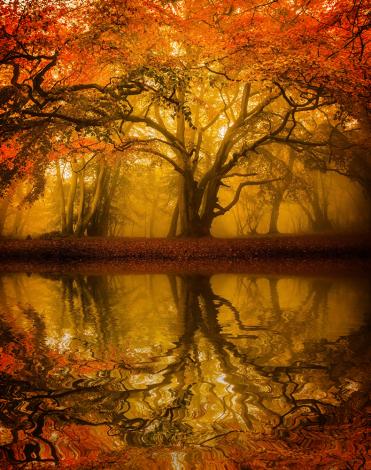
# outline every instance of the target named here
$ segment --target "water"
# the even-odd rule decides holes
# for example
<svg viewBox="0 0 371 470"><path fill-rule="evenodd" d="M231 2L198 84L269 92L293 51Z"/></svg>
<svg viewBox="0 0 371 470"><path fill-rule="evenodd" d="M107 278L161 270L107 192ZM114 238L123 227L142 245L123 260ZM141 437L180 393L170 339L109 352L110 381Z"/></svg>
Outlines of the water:
<svg viewBox="0 0 371 470"><path fill-rule="evenodd" d="M106 276L25 274L3 274L0 282L0 468L153 469L201 469L327 468L331 469L366 468L366 419L369 363L369 316L371 300L370 282L366 279L312 278L239 275L120 275Z"/></svg>

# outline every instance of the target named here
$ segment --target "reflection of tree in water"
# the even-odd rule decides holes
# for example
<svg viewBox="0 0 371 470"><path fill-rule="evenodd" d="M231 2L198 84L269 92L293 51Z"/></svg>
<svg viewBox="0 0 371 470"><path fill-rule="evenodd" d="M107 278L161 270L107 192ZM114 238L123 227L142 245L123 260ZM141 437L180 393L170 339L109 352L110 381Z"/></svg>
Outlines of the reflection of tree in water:
<svg viewBox="0 0 371 470"><path fill-rule="evenodd" d="M98 352L102 355L104 350L104 345L114 341L117 329L113 323L112 317L110 314L111 305L116 301L116 291L113 278L101 276L84 276L80 275L75 277L67 276L61 279L62 283L62 293L64 313L69 318L71 318L74 325L74 331L80 334L90 326L95 335L96 343L100 349Z"/></svg>
<svg viewBox="0 0 371 470"><path fill-rule="evenodd" d="M333 285L332 280L325 280L311 279L306 281L307 289L295 306L281 307L279 285L279 279L275 278L265 279L268 291L264 293L260 282L261 278L242 276L239 280L239 291L237 296L241 296L241 289L244 299L241 308L246 316L256 317L258 311L259 324L264 326L255 326L254 342L243 342L242 349L259 364L266 365L273 362L277 363L280 359L284 361L295 361L295 349L293 342L302 339L306 332L311 330L320 317L325 321L328 310L328 297ZM234 318L241 331L247 328L242 324L239 312L234 308ZM245 339L244 335L238 333L234 336L234 340Z"/></svg>
<svg viewBox="0 0 371 470"><path fill-rule="evenodd" d="M88 324L96 332L91 345L85 337L74 339L79 345L77 355L53 355L48 348L44 318L30 307L22 309L24 314L33 324L34 332L31 336L20 332L2 318L0 343L14 345L9 351L23 363L24 367L5 369L0 382L1 398L0 425L12 431L1 449L6 459L13 462L32 461L57 461L63 455L63 434L75 426L81 429L93 429L133 446L211 445L231 433L244 431L260 435L270 434L283 438L296 430L352 420L352 416L339 415L338 409L347 410L345 403L356 396L359 410L365 405L362 388L369 359L365 354L367 344L365 331L332 342L327 340L306 343L304 349L296 348L294 342L306 327L326 311L331 282L311 281L307 294L295 309L282 309L276 279L270 279L268 301L259 291L257 279L241 277L245 299L245 313L254 309L266 320L250 326L231 301L215 293L207 276L169 276L169 285L183 332L171 349L142 362L130 362L126 354L107 361L106 352L110 343L119 343L117 327L111 309L118 295L125 295L112 278L78 276L62 278L63 306L66 315L73 316L75 332L82 333ZM233 329L227 329L221 319L221 311L227 311L233 317ZM73 452L79 454L79 443L73 443ZM127 291L135 299L135 292ZM295 438L301 440L300 431Z"/></svg>

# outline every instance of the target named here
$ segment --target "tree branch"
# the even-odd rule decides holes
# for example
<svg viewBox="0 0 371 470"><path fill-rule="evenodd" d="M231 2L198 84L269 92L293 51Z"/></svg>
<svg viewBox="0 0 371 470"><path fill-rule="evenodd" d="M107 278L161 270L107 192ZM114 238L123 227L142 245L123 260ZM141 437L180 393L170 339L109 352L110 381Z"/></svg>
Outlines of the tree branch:
<svg viewBox="0 0 371 470"><path fill-rule="evenodd" d="M282 177L278 177L280 178L273 178L265 180L256 181L252 181L241 183L238 187L232 200L228 205L223 208L222 206L219 211L215 212L214 215L216 217L220 216L224 214L234 207L237 203L239 199L242 189L247 186L252 186L257 185L268 184L282 179Z"/></svg>

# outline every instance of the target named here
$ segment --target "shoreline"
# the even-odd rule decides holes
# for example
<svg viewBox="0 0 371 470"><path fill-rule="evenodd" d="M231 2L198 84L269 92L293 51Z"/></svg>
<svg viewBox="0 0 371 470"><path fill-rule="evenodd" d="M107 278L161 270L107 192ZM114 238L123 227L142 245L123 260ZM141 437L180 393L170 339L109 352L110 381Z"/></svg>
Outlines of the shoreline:
<svg viewBox="0 0 371 470"><path fill-rule="evenodd" d="M211 276L221 274L242 274L260 277L301 277L371 279L371 260L347 259L338 260L320 259L310 261L289 259L284 261L260 261L246 262L239 260L228 262L218 260L201 262L197 261L187 261L181 264L176 261L109 261L105 260L87 261L68 261L60 262L36 260L32 261L0 261L0 275L21 273L34 274L39 274L47 276L65 276L84 275L88 276L115 275L131 275L158 274L180 276Z"/></svg>
<svg viewBox="0 0 371 470"><path fill-rule="evenodd" d="M102 237L39 239L24 240L10 239L0 239L0 259L55 259L62 260L103 259L141 260L145 259L166 260L231 259L231 257L243 260L250 259L275 257L279 258L290 257L306 258L311 257L371 257L371 235L367 234L355 235L338 235L262 236L246 238L177 238L173 239L159 238L106 238Z"/></svg>
<svg viewBox="0 0 371 470"><path fill-rule="evenodd" d="M213 238L191 239L97 238L73 238L21 240L0 239L0 272L83 273L94 275L104 274L137 273L211 274L224 273L241 273L281 275L330 276L350 276L355 275L363 277L371 275L371 241L368 234L359 235L335 235L263 236L240 239L219 239Z"/></svg>

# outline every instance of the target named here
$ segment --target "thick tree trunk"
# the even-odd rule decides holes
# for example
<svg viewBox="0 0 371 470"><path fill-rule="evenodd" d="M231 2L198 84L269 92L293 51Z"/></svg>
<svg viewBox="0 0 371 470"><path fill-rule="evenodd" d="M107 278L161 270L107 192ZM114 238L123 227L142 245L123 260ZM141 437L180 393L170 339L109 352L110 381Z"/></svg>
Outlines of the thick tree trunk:
<svg viewBox="0 0 371 470"><path fill-rule="evenodd" d="M199 206L200 206L198 197L197 184L191 175L182 178L184 179L181 190L181 195L178 202L179 206L179 216L180 228L179 235L182 237L197 237L210 236L211 223L206 220L201 219L199 212Z"/></svg>
<svg viewBox="0 0 371 470"><path fill-rule="evenodd" d="M209 235L210 231L201 221L199 213L200 203L198 196L198 185L194 178L194 167L189 154L185 151L178 150L177 153L177 163L184 173L179 176L178 189L178 228L179 236L184 237L197 237ZM185 140L185 117L183 111L180 110L177 114L177 123L176 138L186 149ZM179 89L177 96L180 104L184 104L185 98L185 93L183 89Z"/></svg>
<svg viewBox="0 0 371 470"><path fill-rule="evenodd" d="M201 207L201 218L203 226L207 227L210 234L211 227L214 217L214 212L218 205L218 194L220 187L220 181L216 178L215 171L210 176L210 180L202 194L199 195L200 199L202 196Z"/></svg>

